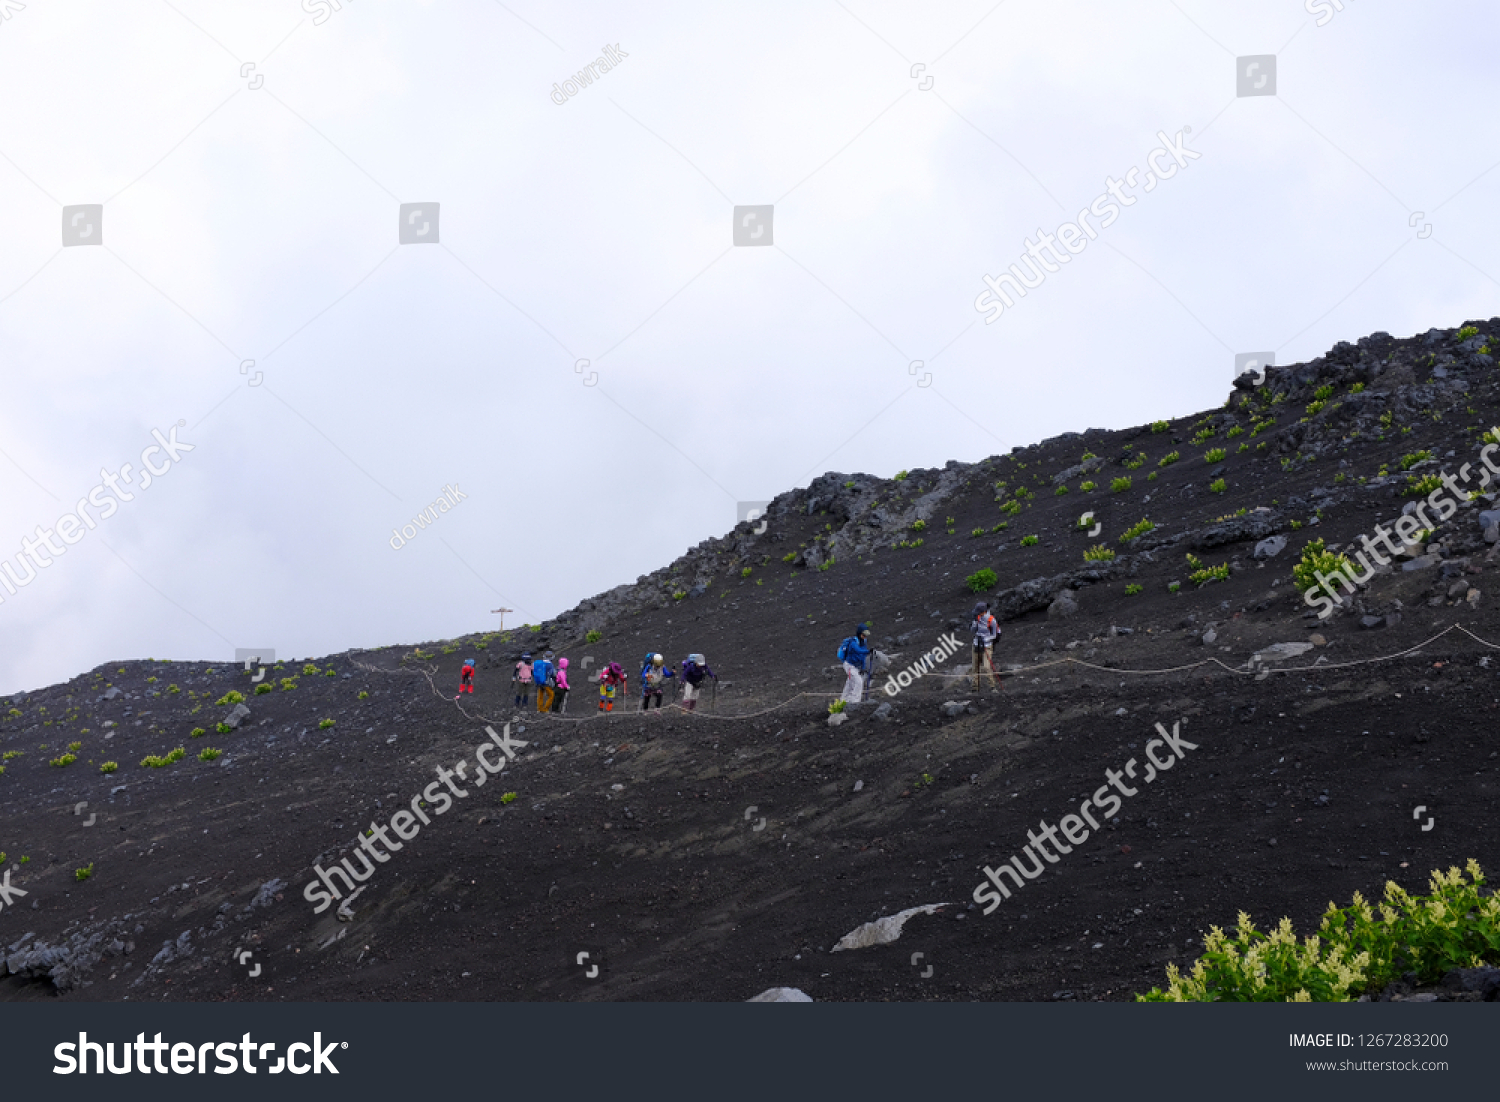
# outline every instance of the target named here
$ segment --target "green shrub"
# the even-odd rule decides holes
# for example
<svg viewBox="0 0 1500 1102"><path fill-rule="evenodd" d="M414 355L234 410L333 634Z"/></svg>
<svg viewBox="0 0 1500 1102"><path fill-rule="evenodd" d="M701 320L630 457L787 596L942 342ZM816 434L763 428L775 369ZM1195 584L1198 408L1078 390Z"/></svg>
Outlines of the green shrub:
<svg viewBox="0 0 1500 1102"><path fill-rule="evenodd" d="M365 700L369 697L369 693L365 690L361 690L357 695L357 699L361 700Z"/></svg>
<svg viewBox="0 0 1500 1102"><path fill-rule="evenodd" d="M1304 592L1318 584L1317 574L1330 575L1335 572L1348 568L1352 569L1352 564L1345 556L1327 551L1324 539L1320 538L1309 542L1303 548L1300 561L1293 565L1293 578L1295 586L1299 591Z"/></svg>
<svg viewBox="0 0 1500 1102"><path fill-rule="evenodd" d="M190 737L195 738L199 738L206 734L205 728L195 727L190 733Z"/></svg>
<svg viewBox="0 0 1500 1102"><path fill-rule="evenodd" d="M910 527L914 531L920 532L925 530L926 526L926 522L920 519L913 522Z"/></svg>
<svg viewBox="0 0 1500 1102"><path fill-rule="evenodd" d="M325 678L332 678L337 676L337 672L333 668L329 668L324 671ZM483 649L483 645L481 644L479 649Z"/></svg>
<svg viewBox="0 0 1500 1102"><path fill-rule="evenodd" d="M101 764L99 772L107 774L117 771L118 767L118 763L112 761L108 761Z"/></svg>
<svg viewBox="0 0 1500 1102"><path fill-rule="evenodd" d="M1088 549L1084 553L1083 557L1085 561L1102 561L1104 562L1113 561L1116 556L1115 551L1101 544Z"/></svg>
<svg viewBox="0 0 1500 1102"><path fill-rule="evenodd" d="M209 762L218 759L222 754L222 750L206 747L198 755L199 761Z"/></svg>
<svg viewBox="0 0 1500 1102"><path fill-rule="evenodd" d="M1228 580L1230 574L1228 562L1215 567L1209 567L1196 558L1193 554L1189 553L1186 557L1188 563L1192 570L1189 576L1189 581L1199 587L1214 581L1223 581Z"/></svg>
<svg viewBox="0 0 1500 1102"><path fill-rule="evenodd" d="M296 677L285 677L279 680L282 691L294 691L298 686ZM431 657L430 654L424 657Z"/></svg>
<svg viewBox="0 0 1500 1102"><path fill-rule="evenodd" d="M1176 593L1180 590L1181 586L1180 582L1175 581L1168 584L1168 590L1172 593Z"/></svg>
<svg viewBox="0 0 1500 1102"><path fill-rule="evenodd" d="M740 576L743 578L748 578L752 572L752 568L747 566L740 571Z"/></svg>
<svg viewBox="0 0 1500 1102"><path fill-rule="evenodd" d="M236 690L231 690L215 701L215 705L219 706L223 706L235 704L243 702L245 698L241 693Z"/></svg>
<svg viewBox="0 0 1500 1102"><path fill-rule="evenodd" d="M985 529L981 526L971 529L971 537L976 538L981 537L987 534Z"/></svg>
<svg viewBox="0 0 1500 1102"><path fill-rule="evenodd" d="M1399 464L1399 469L1404 472L1409 470L1418 463L1432 459L1433 455L1430 449L1423 449L1403 456Z"/></svg>
<svg viewBox="0 0 1500 1102"><path fill-rule="evenodd" d="M966 585L974 593L984 592L994 587L998 580L996 572L988 568L984 568L972 574L966 578Z"/></svg>
<svg viewBox="0 0 1500 1102"><path fill-rule="evenodd" d="M1062 496L1069 493L1068 487L1065 485L1059 485L1055 491L1053 496Z"/></svg>
<svg viewBox="0 0 1500 1102"><path fill-rule="evenodd" d="M894 476L894 480L899 482L904 481L908 478L908 473L906 470L902 470Z"/></svg>
<svg viewBox="0 0 1500 1102"><path fill-rule="evenodd" d="M1039 537L1035 535L1028 535L1021 538L1020 543L1021 546L1031 546L1037 544L1039 541Z"/></svg>
<svg viewBox="0 0 1500 1102"><path fill-rule="evenodd" d="M1152 423L1150 427L1153 434L1158 434L1170 431L1170 423L1167 421L1157 421Z"/></svg>
<svg viewBox="0 0 1500 1102"><path fill-rule="evenodd" d="M49 764L56 767L65 767L77 760L76 755L69 753L65 753L59 757L50 760Z"/></svg>
<svg viewBox="0 0 1500 1102"><path fill-rule="evenodd" d="M1224 493L1227 489L1227 483L1222 477L1212 482L1209 486L1210 491L1216 493Z"/></svg>
<svg viewBox="0 0 1500 1102"><path fill-rule="evenodd" d="M1464 326L1458 332L1456 338L1457 342L1462 342L1470 338L1478 335L1478 331L1477 327L1471 326Z"/></svg>
<svg viewBox="0 0 1500 1102"><path fill-rule="evenodd" d="M261 683L256 686L254 690L254 695L262 695L270 693L274 691L273 686L268 683Z"/></svg>
<svg viewBox="0 0 1500 1102"><path fill-rule="evenodd" d="M1111 485L1111 493L1121 493L1130 490L1132 485L1132 480L1130 476L1122 476L1112 480Z"/></svg>
<svg viewBox="0 0 1500 1102"><path fill-rule="evenodd" d="M1349 394L1358 394L1363 392L1366 386L1361 382L1355 382L1350 388Z"/></svg>
<svg viewBox="0 0 1500 1102"><path fill-rule="evenodd" d="M1002 531L1008 528L1008 522L1002 521L993 526L990 530L991 534Z"/></svg>
<svg viewBox="0 0 1500 1102"><path fill-rule="evenodd" d="M1221 448L1214 448L1204 454L1204 461L1211 464L1222 462L1226 456L1225 450Z"/></svg>
<svg viewBox="0 0 1500 1102"><path fill-rule="evenodd" d="M1180 453L1175 450L1162 457L1158 464L1158 468L1164 468L1180 460Z"/></svg>
<svg viewBox="0 0 1500 1102"><path fill-rule="evenodd" d="M1244 434L1245 430L1242 426L1235 425L1226 432L1226 437L1231 438L1237 437Z"/></svg>
<svg viewBox="0 0 1500 1102"><path fill-rule="evenodd" d="M1442 487L1443 483L1439 475L1432 474L1420 478L1409 475L1407 481L1407 493L1419 496L1425 496Z"/></svg>
<svg viewBox="0 0 1500 1102"><path fill-rule="evenodd" d="M216 724L215 729L216 733L223 735L224 734L229 734L234 728L227 723L222 721Z"/></svg>
<svg viewBox="0 0 1500 1102"><path fill-rule="evenodd" d="M176 684L170 684L166 690L169 695L175 695L180 694L181 690Z"/></svg>
<svg viewBox="0 0 1500 1102"><path fill-rule="evenodd" d="M330 718L325 718L319 722L318 727L319 730L325 730L334 726L336 722Z"/></svg>
<svg viewBox="0 0 1500 1102"><path fill-rule="evenodd" d="M90 861L90 864L82 868L75 869L75 880L81 882L90 878L93 872L94 867L94 863Z"/></svg>
<svg viewBox="0 0 1500 1102"><path fill-rule="evenodd" d="M1128 542L1148 533L1157 526L1147 519L1143 519L1123 533L1119 538L1120 543Z"/></svg>
<svg viewBox="0 0 1500 1102"><path fill-rule="evenodd" d="M1131 583L1126 585L1125 590L1126 595L1129 596L1137 595L1143 591L1143 586L1139 584Z"/></svg>
<svg viewBox="0 0 1500 1102"><path fill-rule="evenodd" d="M1215 430L1211 425L1203 428L1192 437L1190 442L1195 446L1200 445L1205 441L1215 435Z"/></svg>
<svg viewBox="0 0 1500 1102"><path fill-rule="evenodd" d="M827 711L831 714L839 714L845 711L845 706L846 702L842 699L837 699L828 705Z"/></svg>
<svg viewBox="0 0 1500 1102"><path fill-rule="evenodd" d="M508 804L516 799L518 794L512 791L503 794L500 799L502 804Z"/></svg>
<svg viewBox="0 0 1500 1102"><path fill-rule="evenodd" d="M1288 918L1267 936L1256 929L1248 914L1241 912L1233 935L1213 926L1204 940L1205 952L1187 977L1169 964L1167 991L1155 988L1137 1001L1294 1002L1351 1001L1363 995L1374 995L1398 977L1411 973L1419 984L1433 984L1453 968L1472 967L1493 958L1500 943L1500 898L1480 893L1485 881L1477 861L1468 861L1469 881L1457 867L1432 873L1427 896L1409 894L1393 881L1387 881L1379 913L1356 891L1350 906L1342 909L1330 903L1316 934L1299 941Z"/></svg>
<svg viewBox="0 0 1500 1102"><path fill-rule="evenodd" d="M1276 423L1274 419L1264 419L1253 424L1250 433L1252 437L1267 429L1275 427Z"/></svg>

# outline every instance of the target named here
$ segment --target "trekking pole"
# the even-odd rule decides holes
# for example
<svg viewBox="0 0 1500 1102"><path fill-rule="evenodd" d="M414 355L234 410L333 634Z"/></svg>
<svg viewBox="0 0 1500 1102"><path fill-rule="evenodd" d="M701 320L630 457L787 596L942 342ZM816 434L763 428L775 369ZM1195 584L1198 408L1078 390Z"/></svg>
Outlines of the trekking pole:
<svg viewBox="0 0 1500 1102"><path fill-rule="evenodd" d="M716 713L716 704L717 684L718 680L715 676L713 680L713 691L711 701L711 711Z"/></svg>

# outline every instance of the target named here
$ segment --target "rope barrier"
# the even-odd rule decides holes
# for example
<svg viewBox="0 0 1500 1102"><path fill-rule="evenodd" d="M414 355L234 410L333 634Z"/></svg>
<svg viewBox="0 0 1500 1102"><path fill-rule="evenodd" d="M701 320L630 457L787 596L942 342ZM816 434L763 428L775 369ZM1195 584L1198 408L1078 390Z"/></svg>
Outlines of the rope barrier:
<svg viewBox="0 0 1500 1102"><path fill-rule="evenodd" d="M1156 676L1188 671L1206 666L1217 666L1230 674L1258 678L1271 674L1323 672L1373 664L1408 656L1457 630L1488 649L1500 651L1500 644L1488 641L1461 624L1452 624L1422 642L1394 653L1342 663L1317 662L1309 665L1256 668L1249 666L1231 666L1217 658L1207 658L1186 665L1155 669L1124 669L1100 665L1069 656L1005 671L1004 677L1018 677L1053 667L1071 664L1113 675L1132 676ZM842 693L801 691L777 705L746 713L724 714L690 711L676 701L665 707L702 719L715 720L744 720L771 714L786 708L804 698L838 698ZM435 685L436 667L387 669L351 659L355 666L370 673L408 673L424 676L433 694L441 699L448 699ZM599 716L573 717L546 712L542 713L523 713L522 717L536 721L549 720L575 724L593 722ZM514 721L467 713L458 699L452 701L465 718L475 722L492 724ZM965 680L976 676L972 671L961 673L934 671L921 676L947 680ZM619 713L609 712L604 715L640 715L642 711L622 709Z"/></svg>

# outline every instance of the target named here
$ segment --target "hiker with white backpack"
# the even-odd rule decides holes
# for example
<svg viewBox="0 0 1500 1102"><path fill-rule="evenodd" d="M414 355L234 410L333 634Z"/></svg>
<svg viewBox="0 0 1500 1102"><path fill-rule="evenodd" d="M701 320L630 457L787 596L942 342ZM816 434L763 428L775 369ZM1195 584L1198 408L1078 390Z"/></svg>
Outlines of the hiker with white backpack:
<svg viewBox="0 0 1500 1102"><path fill-rule="evenodd" d="M870 629L867 623L860 623L855 635L845 639L840 645L837 656L846 673L846 683L840 698L847 704L859 704L862 699L867 674L873 650L869 644Z"/></svg>
<svg viewBox="0 0 1500 1102"><path fill-rule="evenodd" d="M705 656L700 653L693 653L681 665L682 703L687 711L694 711L701 692L701 687L705 679L713 679L716 685L718 678L712 669L707 665Z"/></svg>

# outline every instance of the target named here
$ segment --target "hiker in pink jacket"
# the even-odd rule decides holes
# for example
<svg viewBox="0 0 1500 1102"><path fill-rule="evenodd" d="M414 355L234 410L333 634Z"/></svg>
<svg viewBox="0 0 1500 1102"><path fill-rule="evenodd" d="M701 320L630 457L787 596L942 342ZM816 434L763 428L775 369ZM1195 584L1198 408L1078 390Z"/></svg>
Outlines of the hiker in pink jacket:
<svg viewBox="0 0 1500 1102"><path fill-rule="evenodd" d="M564 703L569 691L569 687L567 679L567 671L569 663L567 658L559 658L555 678L555 695L551 712L561 714L564 710Z"/></svg>

